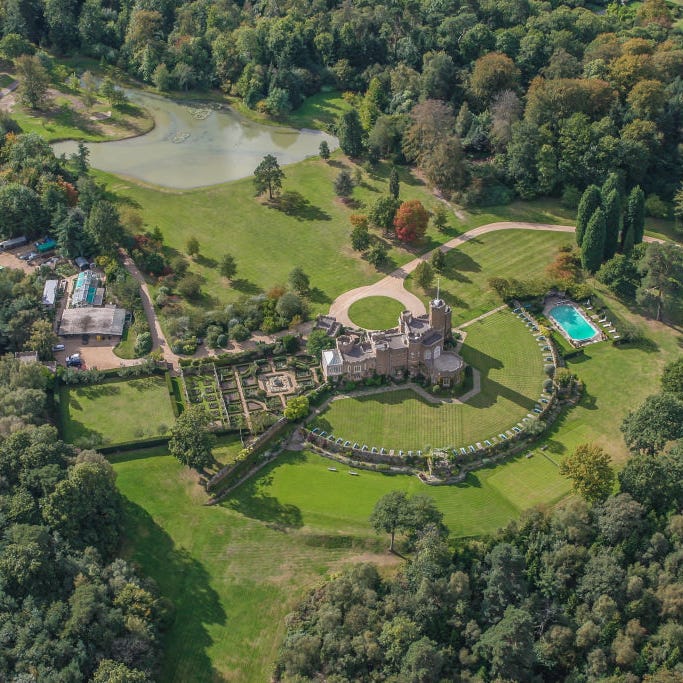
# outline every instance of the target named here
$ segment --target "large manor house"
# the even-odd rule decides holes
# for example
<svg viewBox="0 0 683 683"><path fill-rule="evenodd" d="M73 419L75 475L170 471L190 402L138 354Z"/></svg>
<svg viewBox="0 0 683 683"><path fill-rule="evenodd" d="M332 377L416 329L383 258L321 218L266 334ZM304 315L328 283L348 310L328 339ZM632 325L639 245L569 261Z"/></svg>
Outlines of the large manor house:
<svg viewBox="0 0 683 683"><path fill-rule="evenodd" d="M322 368L326 379L346 379L355 381L376 375L398 377L423 375L432 383L447 387L460 383L465 364L463 360L455 351L444 350L444 344L452 339L451 320L451 309L440 297L430 301L429 314L414 316L410 311L403 311L398 318L398 326L389 330L341 334L336 339L336 348L322 353ZM334 319L326 317L320 323L328 329L339 329L338 325Z"/></svg>

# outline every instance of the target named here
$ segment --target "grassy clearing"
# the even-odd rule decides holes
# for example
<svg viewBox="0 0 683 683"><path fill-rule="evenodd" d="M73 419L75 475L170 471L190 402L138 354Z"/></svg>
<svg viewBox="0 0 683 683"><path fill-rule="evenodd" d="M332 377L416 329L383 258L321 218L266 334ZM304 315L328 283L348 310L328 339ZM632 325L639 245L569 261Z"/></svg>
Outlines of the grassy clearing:
<svg viewBox="0 0 683 683"><path fill-rule="evenodd" d="M373 550L380 547L380 541L373 538L359 539L278 524L276 517L267 522L265 509L258 517L238 513L226 506L207 507L203 505L204 495L189 470L157 449L139 454L130 454L114 461L118 485L125 498L125 555L140 565L142 572L156 581L162 593L174 602L175 618L165 638L165 655L159 680L169 683L211 683L220 680L260 683L269 679L278 644L284 629L284 617L309 588L331 567L338 567L340 562L366 552L366 559L374 559Z"/></svg>
<svg viewBox="0 0 683 683"><path fill-rule="evenodd" d="M140 208L146 225L160 227L169 255L185 252L188 237L196 236L200 244L200 253L190 268L204 279L205 298L200 308L233 301L243 295L266 291L276 285L286 283L288 275L295 266L300 266L311 275L311 307L313 313L326 312L333 299L350 288L374 282L388 272L412 259L421 251L438 245L457 234L453 226L446 234L430 229L418 252L412 251L398 244L391 244L388 265L380 273L352 250L349 243L350 226L349 217L352 213L365 210L387 189L389 166L383 164L373 176L364 173L362 184L354 189L355 206L344 205L334 194L333 182L344 162L335 159L328 163L315 158L285 168L284 190L299 191L308 203L294 214L287 214L254 196L252 179L248 178L228 184L184 192L165 192L99 173L124 201ZM406 174L401 196L406 199L419 198L428 208L433 208L437 201L419 181ZM226 252L234 254L237 264L237 275L230 285L220 275L218 268L220 257ZM453 215L452 226L457 222Z"/></svg>
<svg viewBox="0 0 683 683"><path fill-rule="evenodd" d="M342 399L332 402L321 418L329 423L324 429L340 437L379 448L410 450L423 449L429 445L459 447L492 437L521 420L533 407L541 393L543 378L543 359L536 341L522 322L508 310L490 316L468 327L462 354L466 361L481 373L481 392L465 404L429 404L410 390L383 393L363 398Z"/></svg>
<svg viewBox="0 0 683 683"><path fill-rule="evenodd" d="M560 246L572 244L573 238L572 234L518 230L506 230L486 234L470 240L459 247L448 252L445 257L445 267L440 279L440 295L452 306L454 325L476 317L500 304L500 300L487 283L489 278L496 277L527 279L544 276L545 267L552 261ZM416 284L412 275L405 282L408 289L426 301L435 295L436 285L427 297Z"/></svg>
<svg viewBox="0 0 683 683"><path fill-rule="evenodd" d="M160 680L168 682L234 680L243 683L267 681L284 625L284 617L301 597L326 571L338 569L345 562L360 560L386 562L385 541L371 531L367 519L376 499L397 487L412 493L426 493L436 500L455 536L466 536L493 531L536 500L553 500L566 493L566 483L557 474L555 466L543 458L521 459L470 476L462 486L427 488L412 477L393 477L367 472L352 478L342 472L328 473L329 461L310 453L286 453L218 507L202 506L203 495L190 472L158 448L137 454L129 454L114 460L118 486L126 499L125 552L175 605L175 618L165 637L165 653Z"/></svg>
<svg viewBox="0 0 683 683"><path fill-rule="evenodd" d="M60 390L60 414L63 438L67 441L76 443L83 439L98 438L103 445L113 445L141 438L167 434L174 418L166 383L163 377L153 376L126 381L114 381L94 386L72 387L63 386Z"/></svg>
<svg viewBox="0 0 683 683"><path fill-rule="evenodd" d="M388 329L396 326L398 317L402 311L404 307L401 303L394 299L388 297L378 296L364 298L351 305L349 309L349 315L351 319L355 324L364 329Z"/></svg>

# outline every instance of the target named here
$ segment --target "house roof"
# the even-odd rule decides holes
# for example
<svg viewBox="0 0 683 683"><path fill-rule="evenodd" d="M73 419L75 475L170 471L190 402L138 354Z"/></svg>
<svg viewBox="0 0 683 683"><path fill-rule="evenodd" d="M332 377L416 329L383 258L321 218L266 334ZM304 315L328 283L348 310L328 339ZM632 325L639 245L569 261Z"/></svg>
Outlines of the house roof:
<svg viewBox="0 0 683 683"><path fill-rule="evenodd" d="M59 328L59 336L67 336L85 334L94 334L122 336L126 313L124 308L110 307L99 308L93 307L67 308L63 314Z"/></svg>
<svg viewBox="0 0 683 683"><path fill-rule="evenodd" d="M59 282L58 280L47 280L44 285L42 297L42 301L43 305L54 306L56 300L56 296Z"/></svg>

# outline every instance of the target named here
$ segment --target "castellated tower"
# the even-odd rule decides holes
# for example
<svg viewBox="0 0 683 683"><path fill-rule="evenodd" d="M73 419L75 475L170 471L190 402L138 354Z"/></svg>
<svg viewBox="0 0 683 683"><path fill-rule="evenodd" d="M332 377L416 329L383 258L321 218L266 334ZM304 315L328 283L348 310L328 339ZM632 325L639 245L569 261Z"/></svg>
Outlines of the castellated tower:
<svg viewBox="0 0 683 683"><path fill-rule="evenodd" d="M444 341L448 341L452 339L452 321L451 323L452 313L451 308L440 297L430 301L429 318L429 322L431 327L443 335Z"/></svg>

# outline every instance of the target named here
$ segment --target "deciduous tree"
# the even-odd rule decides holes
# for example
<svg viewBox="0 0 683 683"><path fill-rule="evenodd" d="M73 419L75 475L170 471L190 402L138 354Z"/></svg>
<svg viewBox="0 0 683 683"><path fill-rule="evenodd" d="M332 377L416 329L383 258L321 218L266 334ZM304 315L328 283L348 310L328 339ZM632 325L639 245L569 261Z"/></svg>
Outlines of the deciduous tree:
<svg viewBox="0 0 683 683"><path fill-rule="evenodd" d="M21 55L15 61L16 71L20 80L19 95L20 101L26 106L32 109L38 109L44 104L47 98L49 79L48 73L38 57L33 55Z"/></svg>
<svg viewBox="0 0 683 683"><path fill-rule="evenodd" d="M309 399L305 396L296 396L287 400L287 403L283 413L285 418L292 422L302 419L308 415L309 409Z"/></svg>
<svg viewBox="0 0 683 683"><path fill-rule="evenodd" d="M672 393L663 393L648 397L636 411L629 412L622 423L621 428L626 444L632 452L653 455L661 451L668 442L683 438L683 402Z"/></svg>
<svg viewBox="0 0 683 683"><path fill-rule="evenodd" d="M594 503L603 501L610 495L615 477L614 472L610 464L611 460L608 454L595 444L581 444L571 455L565 456L560 465L560 473L570 478L572 482L572 490L589 502Z"/></svg>
<svg viewBox="0 0 683 683"><path fill-rule="evenodd" d="M221 258L220 267L220 274L224 277L230 280L234 277L237 271L237 267L235 257L231 254L227 253Z"/></svg>
<svg viewBox="0 0 683 683"><path fill-rule="evenodd" d="M408 242L412 242L422 237L426 231L429 219L429 213L419 200L410 200L401 204L396 213L394 220L394 226L397 236L401 241Z"/></svg>
<svg viewBox="0 0 683 683"><path fill-rule="evenodd" d="M425 261L421 261L415 269L414 273L415 281L422 290L426 292L432 285L434 278L434 271L431 265Z"/></svg>
<svg viewBox="0 0 683 683"><path fill-rule="evenodd" d="M202 405L194 405L185 409L178 417L171 431L171 438L168 445L170 453L184 465L198 469L202 469L213 462L212 448L215 442L215 437L209 429L210 417Z"/></svg>

